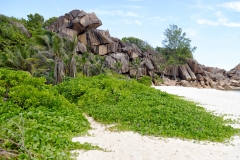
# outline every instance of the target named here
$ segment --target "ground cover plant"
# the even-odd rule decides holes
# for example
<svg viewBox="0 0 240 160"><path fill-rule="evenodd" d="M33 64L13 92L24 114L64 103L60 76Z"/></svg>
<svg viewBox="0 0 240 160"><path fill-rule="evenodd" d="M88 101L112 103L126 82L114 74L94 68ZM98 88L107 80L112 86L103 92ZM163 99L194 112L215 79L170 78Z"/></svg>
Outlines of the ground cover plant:
<svg viewBox="0 0 240 160"><path fill-rule="evenodd" d="M33 78L28 72L18 71L14 71L0 68L0 145L1 152L5 152L4 156L13 158L14 159L69 159L71 155L69 151L75 149L90 149L97 148L87 144L75 143L71 141L71 137L83 134L90 128L89 123L85 118L80 110L57 92L51 85L45 85L45 78Z"/></svg>
<svg viewBox="0 0 240 160"><path fill-rule="evenodd" d="M185 139L205 140L217 142L222 142L240 131L229 126L226 126L226 121L223 120L223 117L218 117L208 112L203 108L198 106L192 102L186 101L180 98L138 83L136 80L124 79L119 80L118 78L111 77L103 75L93 77L81 77L64 82L57 86L56 87L58 91L70 101L78 105L83 111L98 121L107 124L113 123L118 124L112 129L123 130L129 130L137 132L143 135L161 136L168 137L177 137Z"/></svg>

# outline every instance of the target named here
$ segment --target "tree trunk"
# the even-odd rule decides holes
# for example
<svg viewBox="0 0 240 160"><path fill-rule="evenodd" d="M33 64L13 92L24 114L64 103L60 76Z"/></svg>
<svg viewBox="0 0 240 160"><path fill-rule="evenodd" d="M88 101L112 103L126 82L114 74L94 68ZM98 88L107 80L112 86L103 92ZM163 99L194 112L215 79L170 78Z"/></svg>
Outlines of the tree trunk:
<svg viewBox="0 0 240 160"><path fill-rule="evenodd" d="M177 66L175 64L173 67L173 80L176 80L176 78Z"/></svg>
<svg viewBox="0 0 240 160"><path fill-rule="evenodd" d="M55 67L54 71L55 85L61 83L64 77L64 65L63 60L56 56L55 57Z"/></svg>
<svg viewBox="0 0 240 160"><path fill-rule="evenodd" d="M164 74L165 73L161 72L161 79L164 79Z"/></svg>
<svg viewBox="0 0 240 160"><path fill-rule="evenodd" d="M73 78L75 78L76 74L76 60L73 56L70 60L68 66L69 64L68 69L68 75Z"/></svg>

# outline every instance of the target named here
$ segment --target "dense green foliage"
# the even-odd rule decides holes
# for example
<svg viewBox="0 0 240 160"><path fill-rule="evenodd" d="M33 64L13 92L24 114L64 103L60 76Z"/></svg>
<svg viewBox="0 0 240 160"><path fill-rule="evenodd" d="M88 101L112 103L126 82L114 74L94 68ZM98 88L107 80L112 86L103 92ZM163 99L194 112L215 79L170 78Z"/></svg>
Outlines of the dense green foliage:
<svg viewBox="0 0 240 160"><path fill-rule="evenodd" d="M142 63L140 58L135 58L131 64L138 72L135 80L118 75L114 72L120 73L121 63L116 63L115 72L107 71L105 67L104 58L90 53L84 53L80 56L76 56L75 49L78 40L70 41L44 29L57 18L53 17L44 22L44 18L37 13L28 15L28 20L17 19L0 15L0 68L0 78L0 151L5 151L9 156L18 159L70 159L70 150L77 149L90 149L97 148L90 145L70 142L72 137L86 132L90 127L88 122L82 114L84 112L101 122L109 124L114 123L118 124L112 130L131 130L146 135L187 138L188 139L217 141L222 142L239 131L229 126L225 126L225 122L221 117L217 117L207 112L202 108L191 102L184 101L178 97L150 88L152 78L145 76L141 78ZM154 62L158 62L157 67L161 73L166 66L183 63L187 58L191 57L195 47L191 48L189 40L179 27L172 25L165 32L166 37L163 48L158 47L156 50L163 54L156 54L153 58ZM138 38L132 37L124 37L122 41L136 44L142 51L153 50L152 46ZM27 38L26 34L13 21L23 24L32 34ZM162 78L155 76L154 83L163 82ZM57 86L47 85L45 83L54 83L55 77L55 84L65 81ZM81 77L73 79L76 74L76 70ZM97 75L103 73L107 74L93 77L84 77ZM32 76L40 77L34 79Z"/></svg>
<svg viewBox="0 0 240 160"><path fill-rule="evenodd" d="M137 80L138 82L147 86L151 86L152 84L152 78L148 76L144 76L142 77Z"/></svg>
<svg viewBox="0 0 240 160"><path fill-rule="evenodd" d="M186 38L186 32L182 33L182 29L180 27L179 29L177 25L170 25L170 28L166 29L164 33L165 37L166 36L163 42L164 49L161 50L163 54L167 60L170 65L177 65L186 63L186 59L188 58L192 58L192 54L196 49L196 47L191 47L190 42L191 44L191 40L188 38ZM156 48L159 49L161 48Z"/></svg>
<svg viewBox="0 0 240 160"><path fill-rule="evenodd" d="M140 49L144 51L149 50L154 50L154 48L146 41L144 41L138 38L132 37L123 37L122 40L124 42L128 42L133 43Z"/></svg>
<svg viewBox="0 0 240 160"><path fill-rule="evenodd" d="M188 102L177 97L143 85L138 83L134 80L113 78L108 76L101 75L89 78L87 77L81 77L64 82L57 86L57 90L70 101L75 103L85 112L90 116L94 117L96 120L107 124L116 123L115 129L122 130L131 130L146 135L174 137L201 140L218 141L222 142L225 138L229 138L239 131L223 124L225 123L222 117L218 117L208 112L204 108L197 106L192 102Z"/></svg>
<svg viewBox="0 0 240 160"><path fill-rule="evenodd" d="M70 150L79 149L88 149L93 148L89 145L70 142L73 136L85 133L90 127L88 122L82 114L82 112L62 96L50 85L45 85L45 78L32 78L29 73L20 71L13 71L4 69L0 69L0 138L0 148L10 152L12 151L19 159L28 159L32 158L43 159L68 159L70 156Z"/></svg>
<svg viewBox="0 0 240 160"><path fill-rule="evenodd" d="M164 31L165 38L162 42L163 46L163 48L157 46L156 49L160 54L161 52L161 57L158 61L162 62L156 64L161 72L163 72L160 70L162 70L168 66L174 67L173 74L173 79L176 79L177 66L186 64L186 63L189 58L193 58L193 54L192 54L196 49L196 47L191 47L191 40L188 38L186 38L186 34L184 31L182 34L182 30L180 27L179 29L177 25L170 25L170 27Z"/></svg>
<svg viewBox="0 0 240 160"><path fill-rule="evenodd" d="M6 67L11 69L18 70L28 71L29 73L34 74L37 70L38 65L39 67L39 60L36 55L37 52L27 45L23 46L19 46L15 47L11 50L5 50L0 56L0 66Z"/></svg>
<svg viewBox="0 0 240 160"><path fill-rule="evenodd" d="M5 50L10 50L16 46L18 45L21 46L25 45L27 42L27 36L17 27L10 22L14 21L18 21L16 19L12 18L2 15L0 15L0 53L4 51Z"/></svg>
<svg viewBox="0 0 240 160"><path fill-rule="evenodd" d="M27 15L28 18L25 24L26 28L31 31L35 31L33 30L41 28L43 27L44 20L44 17L43 16L38 14L38 13L33 14L35 15L31 14Z"/></svg>

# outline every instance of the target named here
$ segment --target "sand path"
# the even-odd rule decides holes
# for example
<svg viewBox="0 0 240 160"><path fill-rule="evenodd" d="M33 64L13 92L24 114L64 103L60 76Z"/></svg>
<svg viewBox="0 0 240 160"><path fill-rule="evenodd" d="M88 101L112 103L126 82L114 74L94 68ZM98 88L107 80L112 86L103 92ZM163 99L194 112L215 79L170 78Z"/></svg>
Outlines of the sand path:
<svg viewBox="0 0 240 160"><path fill-rule="evenodd" d="M210 159L229 160L240 159L240 140L239 136L235 137L233 141L228 145L217 143L196 142L188 140L184 141L184 140L169 138L160 138L144 136L131 132L111 132L107 130L108 126L103 125L95 121L91 117L87 117L93 129L89 131L90 136L78 137L72 139L81 143L87 142L98 146L107 150L107 151L92 150L90 151L77 151L80 153L76 160L157 160L161 159L166 160L178 159L183 160L187 159L192 160L197 159L206 160ZM204 107L211 111L215 110L216 113L231 114L230 118L237 119L240 115L240 102L239 93L226 92L215 90L209 90L192 88L176 87L155 87L173 94L177 94L198 102Z"/></svg>

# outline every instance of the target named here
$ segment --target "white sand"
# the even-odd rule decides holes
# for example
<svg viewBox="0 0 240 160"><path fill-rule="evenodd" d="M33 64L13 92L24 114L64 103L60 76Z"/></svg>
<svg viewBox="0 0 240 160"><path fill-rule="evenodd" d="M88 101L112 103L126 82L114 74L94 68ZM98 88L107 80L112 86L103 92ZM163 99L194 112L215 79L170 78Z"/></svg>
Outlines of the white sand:
<svg viewBox="0 0 240 160"><path fill-rule="evenodd" d="M159 89L168 93L186 97L185 98L185 99L194 101L205 108L210 111L214 111L215 114L220 115L226 115L225 118L237 119L240 118L240 90L239 92L235 91L224 91L212 89L201 89L189 87L166 86L165 86L156 86L153 88ZM236 127L240 128L240 125ZM233 126L234 127L237 125Z"/></svg>
<svg viewBox="0 0 240 160"><path fill-rule="evenodd" d="M160 138L144 136L131 132L111 132L107 130L108 127L96 122L91 118L87 117L93 129L88 132L92 136L88 136L73 138L73 141L82 143L87 142L98 146L107 150L107 151L92 150L90 151L77 151L81 154L76 158L79 160L161 160L159 159L167 160L178 159L183 160L187 159L192 160L196 159L205 160L229 160L240 159L240 139L237 135L230 145L215 143L205 143L207 142L196 143L193 141L168 138ZM240 117L240 94L236 92L226 92L210 89L202 89L178 87L168 87L155 87L173 94L177 94L198 102L204 107L210 110L215 110L219 115L220 113L227 114L231 114L231 118L235 119Z"/></svg>

